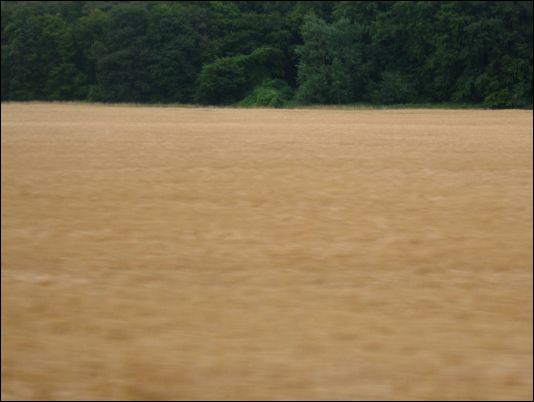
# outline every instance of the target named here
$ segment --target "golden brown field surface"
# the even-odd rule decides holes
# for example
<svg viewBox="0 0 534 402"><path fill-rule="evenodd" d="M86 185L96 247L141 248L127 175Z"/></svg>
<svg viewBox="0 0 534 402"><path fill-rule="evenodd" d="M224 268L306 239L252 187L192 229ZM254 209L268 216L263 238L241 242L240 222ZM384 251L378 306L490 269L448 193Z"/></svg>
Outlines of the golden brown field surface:
<svg viewBox="0 0 534 402"><path fill-rule="evenodd" d="M184 400L323 399L533 399L532 310L532 111L440 110L259 110L137 107L63 104L1 104L2 399L180 399Z"/></svg>

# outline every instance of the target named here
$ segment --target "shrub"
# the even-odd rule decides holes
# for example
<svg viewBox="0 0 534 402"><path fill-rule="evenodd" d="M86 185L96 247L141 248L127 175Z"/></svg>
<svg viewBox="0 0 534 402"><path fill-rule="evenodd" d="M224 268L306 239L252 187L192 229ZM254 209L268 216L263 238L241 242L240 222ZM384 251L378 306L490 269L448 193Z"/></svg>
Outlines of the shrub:
<svg viewBox="0 0 534 402"><path fill-rule="evenodd" d="M286 82L276 79L271 80L267 80L256 86L250 94L239 103L239 105L248 107L259 106L273 107L275 108L282 107L288 104L292 97L292 90Z"/></svg>
<svg viewBox="0 0 534 402"><path fill-rule="evenodd" d="M397 72L383 72L381 81L377 84L375 84L371 91L371 98L374 103L385 104L406 103L415 102L417 94L410 81L406 79L403 75Z"/></svg>
<svg viewBox="0 0 534 402"><path fill-rule="evenodd" d="M283 53L278 49L265 47L256 49L251 53L246 55L242 54L230 57L219 58L212 63L204 65L197 79L196 94L196 101L203 104L229 104L234 103L241 99L256 85L269 78L275 78L283 74Z"/></svg>

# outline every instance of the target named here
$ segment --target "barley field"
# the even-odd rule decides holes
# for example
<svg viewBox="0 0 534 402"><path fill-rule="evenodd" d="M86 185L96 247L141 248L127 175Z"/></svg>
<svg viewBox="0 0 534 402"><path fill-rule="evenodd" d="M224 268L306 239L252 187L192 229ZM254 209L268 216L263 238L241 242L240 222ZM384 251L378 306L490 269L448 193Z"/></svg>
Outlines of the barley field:
<svg viewBox="0 0 534 402"><path fill-rule="evenodd" d="M527 110L417 110L301 109L281 110L110 106L77 104L5 103L1 111L2 400L120 400L234 400L447 399L527 400L533 398L532 197L533 113Z"/></svg>

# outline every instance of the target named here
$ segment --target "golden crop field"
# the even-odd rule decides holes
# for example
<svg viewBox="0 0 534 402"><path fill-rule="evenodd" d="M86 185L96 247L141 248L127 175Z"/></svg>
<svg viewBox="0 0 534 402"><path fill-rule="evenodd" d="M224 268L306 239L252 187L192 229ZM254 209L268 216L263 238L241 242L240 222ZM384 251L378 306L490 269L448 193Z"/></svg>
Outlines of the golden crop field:
<svg viewBox="0 0 534 402"><path fill-rule="evenodd" d="M533 399L532 201L533 113L527 110L414 110L296 109L292 110L136 107L68 104L6 103L1 112L2 400L29 399L327 400L352 399Z"/></svg>

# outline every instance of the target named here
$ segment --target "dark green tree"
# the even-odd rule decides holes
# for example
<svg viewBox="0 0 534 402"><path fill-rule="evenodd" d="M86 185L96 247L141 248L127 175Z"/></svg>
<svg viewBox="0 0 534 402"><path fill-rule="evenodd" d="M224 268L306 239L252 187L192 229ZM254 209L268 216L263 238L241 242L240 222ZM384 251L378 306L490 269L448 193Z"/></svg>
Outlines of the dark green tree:
<svg viewBox="0 0 534 402"><path fill-rule="evenodd" d="M298 77L299 87L297 91L297 99L304 103L314 103L339 104L353 102L362 98L367 74L367 68L362 58L362 51L358 41L361 33L359 25L352 24L346 19L340 19L334 23L329 24L313 15L306 17L302 30L304 44L296 49L300 58L298 69Z"/></svg>
<svg viewBox="0 0 534 402"><path fill-rule="evenodd" d="M147 51L146 30L148 25L149 13L144 5L131 3L125 3L113 7L110 12L110 27L105 42L106 52L97 60L96 69L97 90L95 99L107 102L146 102L150 100L150 89L147 65Z"/></svg>
<svg viewBox="0 0 534 402"><path fill-rule="evenodd" d="M146 34L147 56L147 70L151 93L150 100L157 102L191 102L193 96L195 79L202 66L202 52L205 48L206 42L202 35L197 29L194 18L194 10L178 2L173 4L158 4L152 9Z"/></svg>

